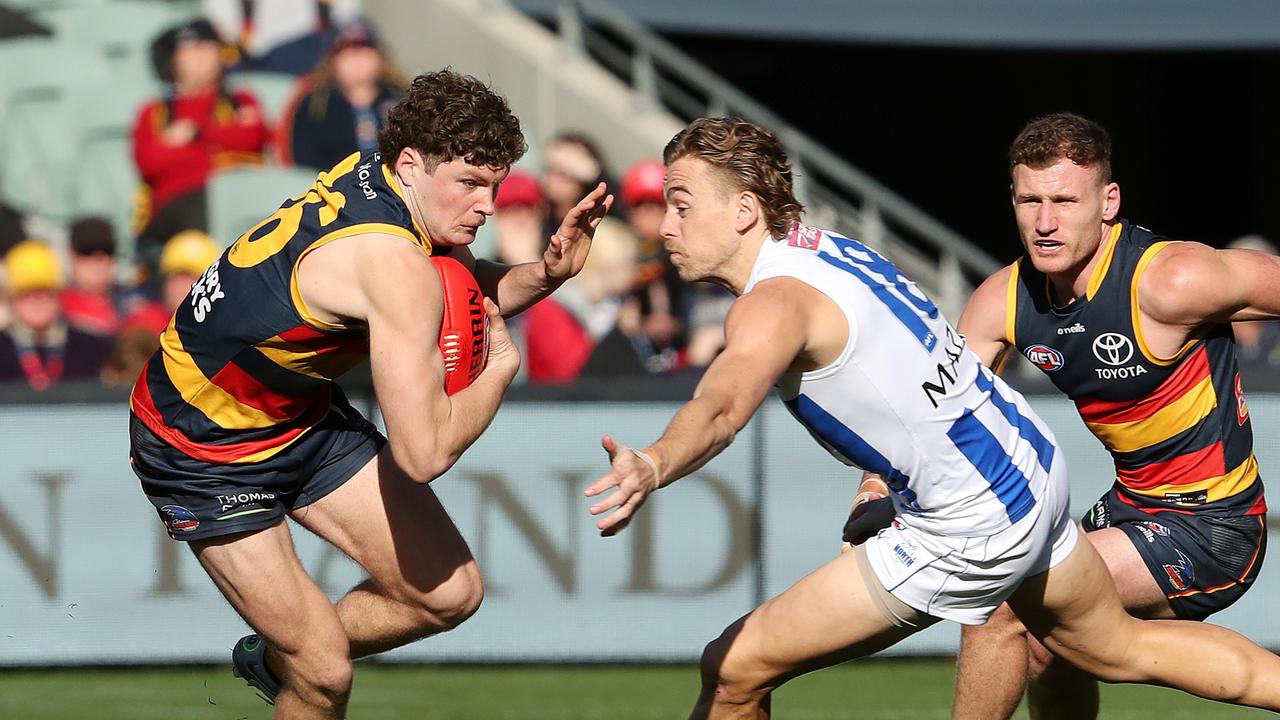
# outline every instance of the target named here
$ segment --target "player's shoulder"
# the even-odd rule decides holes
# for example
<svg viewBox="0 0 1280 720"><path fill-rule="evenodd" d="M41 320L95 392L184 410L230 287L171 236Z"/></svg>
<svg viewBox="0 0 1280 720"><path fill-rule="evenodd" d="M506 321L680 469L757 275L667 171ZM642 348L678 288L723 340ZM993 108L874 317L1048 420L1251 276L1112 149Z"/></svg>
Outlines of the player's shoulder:
<svg viewBox="0 0 1280 720"><path fill-rule="evenodd" d="M1202 243L1187 241L1167 241L1146 249L1145 267L1141 268L1139 286L1144 295L1168 296L1198 291L1214 272L1222 267L1219 251Z"/></svg>
<svg viewBox="0 0 1280 720"><path fill-rule="evenodd" d="M996 311L1004 308L1007 303L1008 296L1011 283L1015 282L1019 269L1020 261L1016 261L990 274L973 292L966 307L973 307L984 310Z"/></svg>

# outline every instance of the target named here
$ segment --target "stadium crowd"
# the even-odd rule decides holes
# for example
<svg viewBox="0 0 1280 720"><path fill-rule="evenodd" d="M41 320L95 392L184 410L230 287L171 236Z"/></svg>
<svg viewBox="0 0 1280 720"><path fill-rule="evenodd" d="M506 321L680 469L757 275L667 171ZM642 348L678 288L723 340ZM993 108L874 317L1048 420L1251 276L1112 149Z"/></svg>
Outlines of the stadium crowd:
<svg viewBox="0 0 1280 720"><path fill-rule="evenodd" d="M407 88L408 77L384 52L376 31L352 6L314 2L315 15L271 14L269 2L262 17L239 17L240 8L212 0L204 3L204 16L165 29L149 45L151 66L164 91L138 107L129 140L138 180L130 228L122 229L108 217L88 215L60 221L0 205L0 381L42 390L65 380L98 380L109 386L129 387L193 283L237 236L215 237L208 199L210 181L229 169L258 165L325 170L352 152L374 150L388 111ZM705 367L723 345L722 321L732 297L718 288L680 282L663 249L659 229L664 211L662 162L654 158L617 171L608 167L593 138L565 131L523 161L500 186L494 213L474 249L477 256L513 263L539 257L559 219L594 184L603 180L621 201L599 232L587 269L562 290L513 322L525 359L520 379L531 384L566 384L581 378L681 373ZM278 113L235 77L244 72L277 74L293 84Z"/></svg>

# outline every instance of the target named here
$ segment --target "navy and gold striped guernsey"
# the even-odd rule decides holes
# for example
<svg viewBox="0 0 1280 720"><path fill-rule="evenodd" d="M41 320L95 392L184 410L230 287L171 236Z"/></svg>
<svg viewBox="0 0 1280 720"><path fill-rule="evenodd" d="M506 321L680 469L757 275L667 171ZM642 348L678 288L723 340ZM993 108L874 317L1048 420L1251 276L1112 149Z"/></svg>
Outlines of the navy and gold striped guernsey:
<svg viewBox="0 0 1280 720"><path fill-rule="evenodd" d="M366 328L326 323L310 314L298 290L297 267L305 254L332 241L362 233L383 233L401 236L430 253L428 238L413 220L388 170L377 152L351 155L319 177L306 192L285 202L278 211L246 232L200 277L162 335L160 349L149 360L134 387L129 406L136 417L160 439L193 459L218 464L254 463L271 458L325 419L340 392L332 381L368 357L368 338Z"/></svg>
<svg viewBox="0 0 1280 720"><path fill-rule="evenodd" d="M1007 334L1009 341L1074 401L1083 420L1114 458L1121 500L1151 510L1172 510L1210 515L1252 515L1266 512L1253 446L1251 426L1236 362L1234 340L1229 323L1217 324L1190 340L1172 357L1158 357L1146 345L1138 319L1138 282L1150 262L1170 242L1122 220L1116 224L1088 283L1086 295L1061 308L1051 306L1047 279L1024 257L1015 266L1008 288Z"/></svg>

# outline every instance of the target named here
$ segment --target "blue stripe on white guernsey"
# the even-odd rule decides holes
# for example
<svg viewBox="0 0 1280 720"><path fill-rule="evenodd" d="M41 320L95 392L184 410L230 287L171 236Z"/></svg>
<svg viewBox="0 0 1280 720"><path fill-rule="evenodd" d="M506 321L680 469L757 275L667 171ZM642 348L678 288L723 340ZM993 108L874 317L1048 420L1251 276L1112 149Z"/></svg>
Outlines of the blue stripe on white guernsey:
<svg viewBox="0 0 1280 720"><path fill-rule="evenodd" d="M879 474L890 488L901 497L907 507L917 512L923 512L918 502L916 493L908 487L909 477L891 466L890 461L851 429L818 405L806 395L801 394L784 403L796 418L816 435L823 443L839 452L846 459L864 470Z"/></svg>
<svg viewBox="0 0 1280 720"><path fill-rule="evenodd" d="M990 370L984 366L980 366L975 385L982 391L989 393L992 404L999 409L1011 426L1018 429L1020 437L1030 443L1036 452L1039 464L1047 473L1052 465L1056 449L1053 443L1044 436L1032 421L1021 414L1015 404L1002 396L996 387Z"/></svg>
<svg viewBox="0 0 1280 720"><path fill-rule="evenodd" d="M996 496L1005 507L1010 523L1016 523L1026 515L1035 504L1035 499L1030 489L1028 478L1016 467L1000 442L982 422L967 408L947 432L948 436L983 478L987 480Z"/></svg>
<svg viewBox="0 0 1280 720"><path fill-rule="evenodd" d="M819 252L818 257L829 264L854 276L867 286L870 290L912 334L926 350L932 351L938 342L937 334L924 322L923 318L936 319L939 314L936 305L919 291L896 266L866 246L854 240L828 233L830 239L840 251L839 257L826 252Z"/></svg>

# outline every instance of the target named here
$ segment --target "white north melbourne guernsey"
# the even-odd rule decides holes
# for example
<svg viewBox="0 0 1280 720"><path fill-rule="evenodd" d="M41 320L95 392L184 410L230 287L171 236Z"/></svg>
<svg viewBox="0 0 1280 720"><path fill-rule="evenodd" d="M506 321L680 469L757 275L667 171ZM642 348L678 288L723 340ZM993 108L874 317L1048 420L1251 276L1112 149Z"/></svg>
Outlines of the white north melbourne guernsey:
<svg viewBox="0 0 1280 720"><path fill-rule="evenodd" d="M813 372L783 375L777 392L795 417L839 461L881 474L891 488L897 516L891 526L866 542L871 565L885 589L920 612L966 624L982 624L1026 576L1041 573L1066 558L1079 538L1069 514L1066 461L1052 434L1022 397L984 366L928 298L890 262L857 241L798 224L784 241L765 241L744 290L775 277L789 277L805 283L833 300L849 320L848 344L835 363Z"/></svg>

